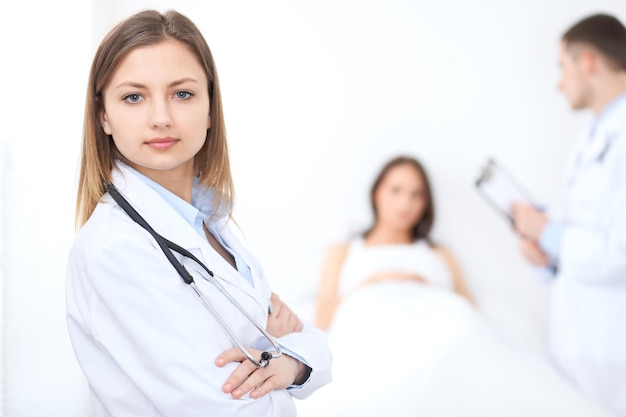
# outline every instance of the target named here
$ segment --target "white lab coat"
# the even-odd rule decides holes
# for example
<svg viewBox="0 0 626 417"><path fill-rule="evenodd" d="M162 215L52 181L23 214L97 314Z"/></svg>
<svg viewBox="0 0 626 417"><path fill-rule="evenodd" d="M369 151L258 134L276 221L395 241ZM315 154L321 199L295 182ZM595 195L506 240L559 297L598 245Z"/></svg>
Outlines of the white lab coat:
<svg viewBox="0 0 626 417"><path fill-rule="evenodd" d="M306 322L302 332L287 335L279 339L281 346L303 359L312 369L310 377L303 386L274 391L258 399L244 398L236 400L220 389L238 364L218 368L213 362L220 353L234 346L212 315L180 278L151 236L131 219L107 194L77 236L69 258L67 274L67 318L69 332L76 356L90 386L96 416L134 417L163 416L181 417L208 416L296 416L293 398L305 398L318 388L330 382L332 357L325 334ZM224 286L254 318L265 327L271 291L257 261L244 246L234 227L224 222L219 233L227 245L239 254L251 268L254 287L239 274L158 194L128 169L121 167L121 172L114 171L114 183L131 204L158 233L190 251L218 275ZM202 278L201 269L185 258L184 265L194 276L197 284L246 346L267 347L257 329L211 284Z"/></svg>
<svg viewBox="0 0 626 417"><path fill-rule="evenodd" d="M551 310L550 335L550 352L560 367L583 389L621 416L626 416L626 99L622 99L598 126L592 138L585 134L574 148L565 179L563 199L557 219L566 225L560 251L559 269L552 290L553 296Z"/></svg>

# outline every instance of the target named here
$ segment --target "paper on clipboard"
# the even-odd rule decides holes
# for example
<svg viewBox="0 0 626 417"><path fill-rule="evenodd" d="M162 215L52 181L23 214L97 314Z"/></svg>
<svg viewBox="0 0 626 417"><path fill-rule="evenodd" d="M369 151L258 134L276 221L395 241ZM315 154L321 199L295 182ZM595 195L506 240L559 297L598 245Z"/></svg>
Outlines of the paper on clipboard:
<svg viewBox="0 0 626 417"><path fill-rule="evenodd" d="M476 187L478 191L487 201L491 206L503 215L512 222L511 209L512 205L514 201L524 202L536 206L535 202L513 177L492 159L489 159L485 166L482 168L480 176L476 181Z"/></svg>

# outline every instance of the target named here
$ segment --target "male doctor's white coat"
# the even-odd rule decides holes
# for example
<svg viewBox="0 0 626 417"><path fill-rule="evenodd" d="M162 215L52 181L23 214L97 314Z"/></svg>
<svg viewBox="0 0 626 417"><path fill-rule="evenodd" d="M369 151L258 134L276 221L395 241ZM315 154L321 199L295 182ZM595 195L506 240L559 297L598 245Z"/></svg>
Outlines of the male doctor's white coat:
<svg viewBox="0 0 626 417"><path fill-rule="evenodd" d="M98 205L90 219L78 233L70 255L67 274L67 314L68 328L76 356L89 384L96 416L134 417L257 416L296 416L293 398L304 398L330 381L332 358L325 334L306 322L301 333L293 333L278 339L281 346L312 368L309 379L302 385L274 391L258 399L249 398L234 399L220 389L239 363L219 368L213 363L219 354L234 346L212 315L180 278L152 237L129 217L107 194L104 202ZM230 293L262 326L266 325L271 290L257 262L230 225L222 222L219 233L225 243L242 257L251 269L254 287L223 259L183 217L137 175L123 166L114 173L114 184L130 203L159 234L190 251L210 268ZM267 349L269 345L254 326L211 284L201 277L206 273L186 258L182 262L194 277L197 284L245 346Z"/></svg>
<svg viewBox="0 0 626 417"><path fill-rule="evenodd" d="M550 352L560 367L581 387L620 416L626 416L626 96L622 96L598 124L594 131L585 134L574 148L566 177L562 203L556 219L565 225L560 251L558 272L552 288L552 298L550 330Z"/></svg>

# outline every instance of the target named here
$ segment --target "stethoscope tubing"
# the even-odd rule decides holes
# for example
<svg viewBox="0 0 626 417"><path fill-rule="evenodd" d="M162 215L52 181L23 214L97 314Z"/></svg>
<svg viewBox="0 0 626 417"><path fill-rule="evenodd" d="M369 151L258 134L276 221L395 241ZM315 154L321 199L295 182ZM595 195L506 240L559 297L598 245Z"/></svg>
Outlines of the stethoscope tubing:
<svg viewBox="0 0 626 417"><path fill-rule="evenodd" d="M226 289L215 277L213 272L190 252L160 235L154 230L121 194L112 183L107 183L106 188L110 195L131 218L150 233L157 242L165 255L182 279L193 291L199 298L204 306L208 309L234 344L239 348L249 361L259 368L267 367L271 359L280 357L282 353L279 345L275 338L268 333L260 324ZM207 280L213 284L256 328L270 343L275 351L271 352L264 351L261 355L261 359L257 360L235 335L225 321L202 292L196 284L194 278L174 255L173 251L192 260L205 270L208 275Z"/></svg>

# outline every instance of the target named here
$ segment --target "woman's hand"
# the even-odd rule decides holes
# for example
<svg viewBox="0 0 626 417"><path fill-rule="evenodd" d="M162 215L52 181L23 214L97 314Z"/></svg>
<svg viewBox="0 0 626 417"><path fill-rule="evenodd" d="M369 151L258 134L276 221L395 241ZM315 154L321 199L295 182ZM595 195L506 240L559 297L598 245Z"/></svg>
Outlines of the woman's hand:
<svg viewBox="0 0 626 417"><path fill-rule="evenodd" d="M411 281L425 284L427 281L420 275L415 273L403 271L382 271L384 272L379 272L372 275L360 285L366 285L376 283L394 281Z"/></svg>
<svg viewBox="0 0 626 417"><path fill-rule="evenodd" d="M310 368L294 358L284 354L277 358L273 358L265 368L258 368L248 360L240 349L232 348L222 353L215 361L218 368L232 362L239 362L240 364L223 385L222 390L226 393L230 393L236 400L251 391L251 398L259 398L273 390L279 390L284 389L294 384L299 385L305 382L311 372ZM256 358L261 358L261 350L249 349Z"/></svg>
<svg viewBox="0 0 626 417"><path fill-rule="evenodd" d="M266 329L273 337L278 338L290 333L300 332L302 329L302 323L296 314L279 298L277 294L272 293L271 300L272 308L272 312L269 314Z"/></svg>

